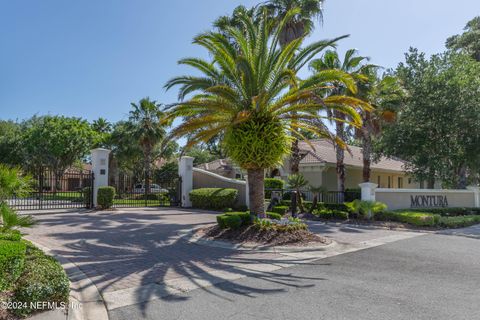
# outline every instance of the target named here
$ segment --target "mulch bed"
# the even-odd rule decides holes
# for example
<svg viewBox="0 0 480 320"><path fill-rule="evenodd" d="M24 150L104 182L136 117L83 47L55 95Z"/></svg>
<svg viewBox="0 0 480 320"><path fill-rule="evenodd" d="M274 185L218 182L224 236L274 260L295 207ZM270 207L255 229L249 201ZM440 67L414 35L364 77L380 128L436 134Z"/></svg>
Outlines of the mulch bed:
<svg viewBox="0 0 480 320"><path fill-rule="evenodd" d="M18 317L17 317L8 311L4 306L0 305L0 319L5 320L16 320L20 318ZM8 292L0 292L0 304L6 303L9 299L9 297L14 293Z"/></svg>
<svg viewBox="0 0 480 320"><path fill-rule="evenodd" d="M326 245L331 243L331 240L314 234L307 230L299 230L287 232L283 232L271 229L269 230L261 230L252 225L248 226L243 226L236 230L228 229L222 229L217 225L202 229L205 238L219 240L225 240L236 243L255 243L261 245L279 246L283 245L296 246L321 245L322 244Z"/></svg>

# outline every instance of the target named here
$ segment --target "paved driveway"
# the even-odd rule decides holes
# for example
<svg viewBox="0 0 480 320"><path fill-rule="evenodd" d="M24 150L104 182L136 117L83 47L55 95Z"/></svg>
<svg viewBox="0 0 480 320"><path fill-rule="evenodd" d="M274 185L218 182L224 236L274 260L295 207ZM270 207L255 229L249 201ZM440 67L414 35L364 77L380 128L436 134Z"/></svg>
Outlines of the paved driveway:
<svg viewBox="0 0 480 320"><path fill-rule="evenodd" d="M90 279L107 302L107 309L112 310L138 303L144 311L149 300L162 299L181 301L186 299L181 293L200 287L226 282L231 283L240 277L254 277L277 283L279 277L270 271L312 261L307 253L284 254L263 252L243 252L221 248L208 247L189 243L183 237L186 231L215 222L216 213L171 209L156 209L152 208L97 212L81 212L61 213L37 216L38 226L28 230L28 238L52 250L56 254L69 259ZM364 227L352 227L314 222L310 224L313 231L332 238L341 243L331 255L358 250L420 235L420 233L400 232ZM270 293L270 289L260 289L241 285L234 289L246 294L253 293Z"/></svg>

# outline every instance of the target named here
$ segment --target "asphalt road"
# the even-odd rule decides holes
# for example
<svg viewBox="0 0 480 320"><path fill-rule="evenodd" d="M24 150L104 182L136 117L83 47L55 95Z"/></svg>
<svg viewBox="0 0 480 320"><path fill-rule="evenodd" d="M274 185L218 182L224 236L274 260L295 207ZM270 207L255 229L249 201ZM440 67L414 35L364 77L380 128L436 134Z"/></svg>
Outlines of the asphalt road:
<svg viewBox="0 0 480 320"><path fill-rule="evenodd" d="M461 236L429 234L376 247L320 260L308 265L298 266L222 284L189 292L179 297L151 301L147 304L129 306L109 311L110 319L117 320L148 319L162 320L177 319L213 320L262 319L352 319L356 320L417 319L456 319L480 319L480 239Z"/></svg>

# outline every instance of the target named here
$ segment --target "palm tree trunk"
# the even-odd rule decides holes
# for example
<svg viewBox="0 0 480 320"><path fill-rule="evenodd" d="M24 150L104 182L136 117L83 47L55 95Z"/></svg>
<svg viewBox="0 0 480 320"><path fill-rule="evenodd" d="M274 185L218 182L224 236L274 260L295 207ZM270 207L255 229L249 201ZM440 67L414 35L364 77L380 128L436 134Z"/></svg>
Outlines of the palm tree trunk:
<svg viewBox="0 0 480 320"><path fill-rule="evenodd" d="M344 192L345 190L345 175L344 154L344 150L337 145L335 146L336 152L336 162L337 184L337 191ZM337 137L344 141L345 139L345 135L344 122L340 121L336 121L335 128L336 126L336 133ZM338 112L335 112L335 118L340 119L344 119L344 115Z"/></svg>
<svg viewBox="0 0 480 320"><path fill-rule="evenodd" d="M248 176L249 196L249 202L250 212L254 213L257 217L262 218L266 218L265 212L264 193L264 169L248 169L247 172Z"/></svg>
<svg viewBox="0 0 480 320"><path fill-rule="evenodd" d="M371 169L371 165L372 143L371 133L369 125L369 117L370 113L367 111L367 119L364 119L364 125L361 129L362 141L362 145L363 167L363 182L370 182Z"/></svg>
<svg viewBox="0 0 480 320"><path fill-rule="evenodd" d="M299 145L299 141L298 139L294 139L291 146L291 166L290 168L291 174L298 174L299 172L300 154Z"/></svg>
<svg viewBox="0 0 480 320"><path fill-rule="evenodd" d="M151 158L151 150L150 146L145 146L145 155L144 160L145 160L144 164L145 176L145 193L147 196L150 192L150 178L151 174L150 170ZM147 197L144 199L147 200Z"/></svg>

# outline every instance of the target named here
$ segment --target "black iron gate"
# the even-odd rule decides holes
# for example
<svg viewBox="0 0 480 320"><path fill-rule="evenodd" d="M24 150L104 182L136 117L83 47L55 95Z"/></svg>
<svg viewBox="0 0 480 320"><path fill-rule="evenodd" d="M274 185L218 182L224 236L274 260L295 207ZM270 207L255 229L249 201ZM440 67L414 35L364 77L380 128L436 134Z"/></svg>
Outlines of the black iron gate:
<svg viewBox="0 0 480 320"><path fill-rule="evenodd" d="M43 168L31 174L33 181L33 185L30 192L25 195L15 195L10 199L6 201L11 207L17 210L44 210L55 209L78 208L91 208L93 203L93 195L92 191L94 178L92 172L86 170L68 169L61 174L56 174L47 168Z"/></svg>
<svg viewBox="0 0 480 320"><path fill-rule="evenodd" d="M181 183L180 176L168 174L162 175L153 175L148 186L143 177L137 177L133 175L125 174L118 174L110 178L109 184L115 188L116 192L113 207L118 208L141 207L168 207L179 206L180 202L180 193Z"/></svg>

